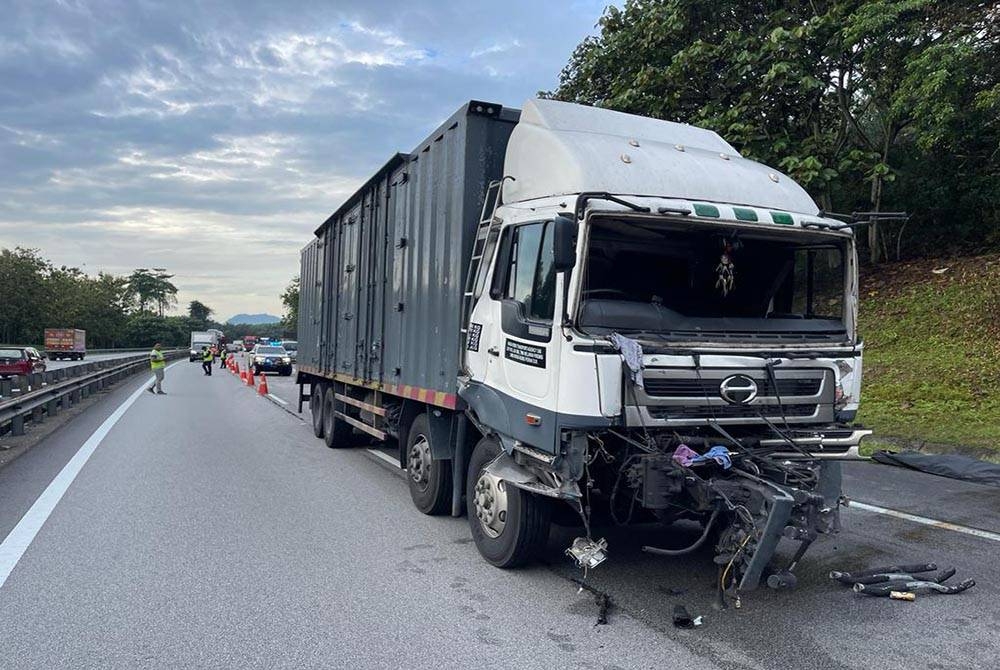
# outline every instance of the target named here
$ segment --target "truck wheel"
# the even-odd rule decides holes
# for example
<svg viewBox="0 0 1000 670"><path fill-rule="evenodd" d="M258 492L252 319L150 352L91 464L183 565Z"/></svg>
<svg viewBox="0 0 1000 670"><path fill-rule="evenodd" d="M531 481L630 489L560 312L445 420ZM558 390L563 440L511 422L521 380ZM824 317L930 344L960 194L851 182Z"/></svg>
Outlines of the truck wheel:
<svg viewBox="0 0 1000 670"><path fill-rule="evenodd" d="M327 387L324 393L322 416L324 441L329 448L344 448L352 446L353 431L351 425L336 417L335 412L343 405L334 398L335 387L332 385Z"/></svg>
<svg viewBox="0 0 1000 670"><path fill-rule="evenodd" d="M468 516L472 537L482 557L493 565L502 568L516 567L532 561L545 547L548 538L551 510L546 501L485 473L484 468L502 451L498 439L485 436L476 446L471 458L467 478L467 494Z"/></svg>
<svg viewBox="0 0 1000 670"><path fill-rule="evenodd" d="M406 448L408 481L411 497L417 509L426 515L440 515L450 510L452 493L451 460L433 460L431 455L429 422L426 414L419 414L412 423L407 438Z"/></svg>
<svg viewBox="0 0 1000 670"><path fill-rule="evenodd" d="M313 384L310 396L310 410L312 418L312 426L315 437L320 438L324 437L324 418L323 413L324 399L326 388L326 384Z"/></svg>

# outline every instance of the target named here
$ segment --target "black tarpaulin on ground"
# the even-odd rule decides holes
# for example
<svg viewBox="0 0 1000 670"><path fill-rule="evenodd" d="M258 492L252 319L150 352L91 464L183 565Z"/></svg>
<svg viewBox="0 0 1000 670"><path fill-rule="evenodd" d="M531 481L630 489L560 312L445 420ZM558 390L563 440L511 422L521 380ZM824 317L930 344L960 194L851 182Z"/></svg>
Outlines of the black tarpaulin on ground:
<svg viewBox="0 0 1000 670"><path fill-rule="evenodd" d="M925 454L913 451L896 452L880 450L873 454L872 459L880 463L908 468L932 474L1000 487L1000 465L957 454Z"/></svg>

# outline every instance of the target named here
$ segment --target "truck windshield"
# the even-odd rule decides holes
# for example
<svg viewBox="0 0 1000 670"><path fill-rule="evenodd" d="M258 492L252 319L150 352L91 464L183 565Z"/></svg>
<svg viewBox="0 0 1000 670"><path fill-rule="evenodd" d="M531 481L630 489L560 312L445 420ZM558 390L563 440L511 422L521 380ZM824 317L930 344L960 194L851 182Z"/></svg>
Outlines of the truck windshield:
<svg viewBox="0 0 1000 670"><path fill-rule="evenodd" d="M582 286L578 323L584 331L594 334L623 333L648 333L675 340L758 338L775 339L841 339L847 334L844 322L845 261L846 241L805 231L798 235L784 229L780 234L718 227L695 222L667 225L646 220L596 219L592 225Z"/></svg>

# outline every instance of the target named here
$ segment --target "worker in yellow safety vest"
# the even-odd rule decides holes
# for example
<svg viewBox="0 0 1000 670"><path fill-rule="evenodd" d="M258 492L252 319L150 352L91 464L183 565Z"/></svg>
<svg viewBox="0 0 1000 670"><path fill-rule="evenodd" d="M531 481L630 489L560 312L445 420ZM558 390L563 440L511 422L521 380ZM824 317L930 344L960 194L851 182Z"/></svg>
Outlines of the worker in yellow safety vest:
<svg viewBox="0 0 1000 670"><path fill-rule="evenodd" d="M212 365L214 358L213 348L204 347L202 353L202 366L205 374L211 377L212 371Z"/></svg>
<svg viewBox="0 0 1000 670"><path fill-rule="evenodd" d="M161 343L155 343L149 355L150 364L154 377L153 383L148 389L149 393L162 394L166 394L162 389L162 382L164 378L166 365L164 355L161 350Z"/></svg>

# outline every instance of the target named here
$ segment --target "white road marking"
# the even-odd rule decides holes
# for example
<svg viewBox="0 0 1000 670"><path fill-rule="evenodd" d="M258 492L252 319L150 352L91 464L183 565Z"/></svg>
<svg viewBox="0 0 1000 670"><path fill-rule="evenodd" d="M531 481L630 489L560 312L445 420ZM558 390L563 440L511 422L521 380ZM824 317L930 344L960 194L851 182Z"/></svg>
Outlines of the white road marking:
<svg viewBox="0 0 1000 670"><path fill-rule="evenodd" d="M99 445L118 421L138 398L147 391L150 380L144 380L139 388L115 409L89 437L42 493L7 536L0 545L0 588L2 588L9 576L73 481ZM178 364L173 362L166 370Z"/></svg>
<svg viewBox="0 0 1000 670"><path fill-rule="evenodd" d="M398 460L393 458L385 453L375 449L367 449L366 451L376 457L391 465L395 468L399 469L399 464Z"/></svg>
<svg viewBox="0 0 1000 670"><path fill-rule="evenodd" d="M849 509L853 508L885 515L921 524L961 533L981 538L1000 542L1000 534L948 522L933 519L891 509L852 500L849 505Z"/></svg>
<svg viewBox="0 0 1000 670"><path fill-rule="evenodd" d="M281 404L282 405L287 405L288 403L280 398L268 392L267 396L271 399Z"/></svg>

